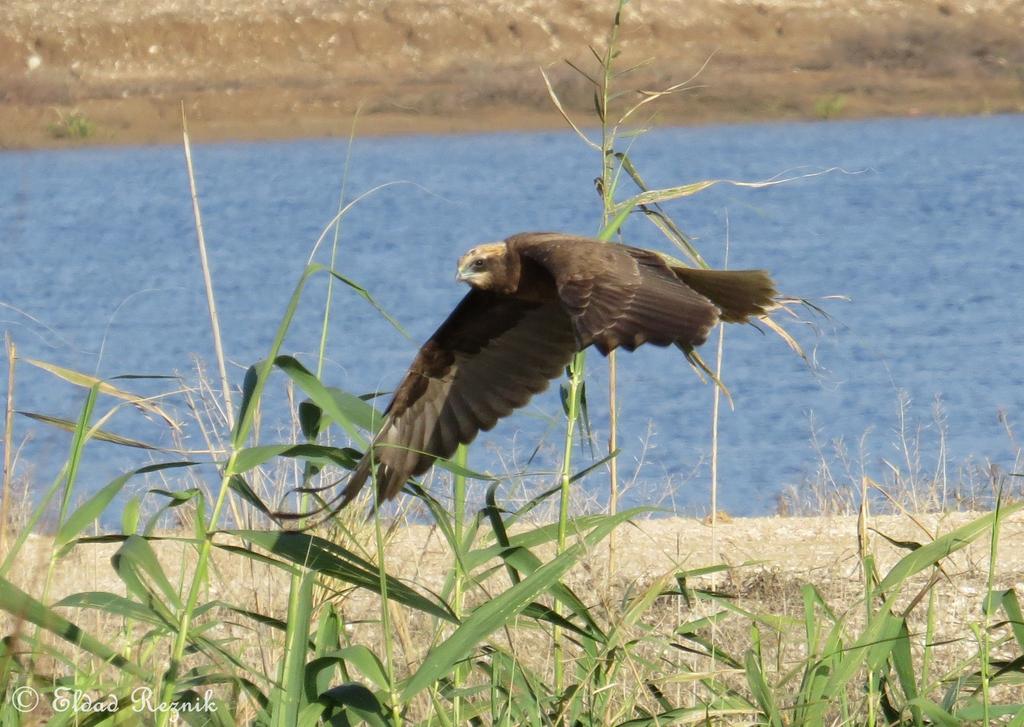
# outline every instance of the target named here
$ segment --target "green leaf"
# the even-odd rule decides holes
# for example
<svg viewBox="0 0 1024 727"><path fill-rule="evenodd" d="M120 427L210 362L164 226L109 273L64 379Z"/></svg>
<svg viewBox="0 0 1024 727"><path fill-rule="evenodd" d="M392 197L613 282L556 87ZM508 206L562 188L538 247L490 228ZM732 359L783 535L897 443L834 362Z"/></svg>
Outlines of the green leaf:
<svg viewBox="0 0 1024 727"><path fill-rule="evenodd" d="M271 704L274 727L288 727L297 723L300 710L304 707L306 654L312 610L312 592L316 574L312 571L306 571L292 576L289 597L284 652L277 685L272 691Z"/></svg>
<svg viewBox="0 0 1024 727"><path fill-rule="evenodd" d="M243 448L247 440L267 381L273 368L273 364L283 345L285 337L298 308L304 288L310 277L316 273L326 269L322 264L311 264L306 267L294 289L275 334L268 357L248 370L243 388L243 398L232 439L232 449L237 451Z"/></svg>
<svg viewBox="0 0 1024 727"><path fill-rule="evenodd" d="M83 504L74 510L58 531L54 540L55 548L60 549L79 535L84 528L97 519L129 480L136 475L176 468L194 466L197 462L183 461L148 465L117 477ZM138 508L137 501L135 507L135 524L137 526ZM134 531L135 525L130 530Z"/></svg>
<svg viewBox="0 0 1024 727"><path fill-rule="evenodd" d="M258 495L253 491L245 479L240 475L231 475L228 480L228 487L260 512L268 517L272 517L271 511Z"/></svg>
<svg viewBox="0 0 1024 727"><path fill-rule="evenodd" d="M971 722L982 723L986 715L991 718L1009 717L1019 717L1024 706L1020 704L991 704L987 706L977 703L966 705L963 709L957 711L956 716L962 725L964 721Z"/></svg>
<svg viewBox="0 0 1024 727"><path fill-rule="evenodd" d="M141 497L136 496L130 498L125 504L121 518L122 532L126 534L134 534L138 528L140 516Z"/></svg>
<svg viewBox="0 0 1024 727"><path fill-rule="evenodd" d="M336 398L319 380L316 376L292 356L278 356L274 361L275 365L283 371L325 414L342 427L353 441L364 447L366 446L366 439L362 434L358 425L350 415L350 410L343 407L343 402ZM358 396L352 398L358 400Z"/></svg>
<svg viewBox="0 0 1024 727"><path fill-rule="evenodd" d="M239 424L246 420L246 416L253 403L253 398L256 392L259 382L260 366L266 368L265 362L261 362L248 368L243 379L242 394L239 410L238 419Z"/></svg>
<svg viewBox="0 0 1024 727"><path fill-rule="evenodd" d="M783 722L780 717L778 709L775 703L772 691L764 677L757 656L753 650L748 650L745 657L745 667L747 678L747 682L762 711L773 727L782 727Z"/></svg>
<svg viewBox="0 0 1024 727"><path fill-rule="evenodd" d="M500 595L485 602L474 610L448 638L429 651L425 659L406 684L401 693L401 701L405 704L421 691L446 676L455 664L471 655L479 643L496 629L509 622L540 594L553 586L588 550L605 537L619 524L636 515L637 511L630 510L611 516L603 516L599 523L575 544Z"/></svg>
<svg viewBox="0 0 1024 727"><path fill-rule="evenodd" d="M322 466L333 464L349 469L354 468L357 463L346 449L316 444L278 444L274 445L264 445L243 449L235 454L229 474L240 474L259 466L277 456L300 459Z"/></svg>
<svg viewBox="0 0 1024 727"><path fill-rule="evenodd" d="M298 417L301 430L306 438L311 441L315 441L324 427L323 421L322 410L312 401L307 400L300 403L298 409Z"/></svg>
<svg viewBox="0 0 1024 727"><path fill-rule="evenodd" d="M170 621L175 621L173 615L167 612L164 600L176 609L181 609L181 604L177 593L168 580L155 553L147 540L141 536L131 535L124 542L112 558L113 566L129 591L146 604L162 613ZM156 587L163 599L157 597L150 584ZM148 576L148 580L144 580L142 576Z"/></svg>
<svg viewBox="0 0 1024 727"><path fill-rule="evenodd" d="M72 441L70 455L51 484L43 494L28 520L3 558L0 568L0 577L5 576L16 561L17 557L30 533L34 532L37 525L57 492L63 490L61 499L59 520L63 520L66 514L84 447L88 439L87 433L99 388L93 385L89 390L82 408Z"/></svg>
<svg viewBox="0 0 1024 727"><path fill-rule="evenodd" d="M879 623L873 643L868 644L865 659L867 667L871 672L881 669L899 638L901 629L905 629L905 623L902 618L897 617L888 612L883 611L873 616L872 623ZM855 652L856 647L850 650Z"/></svg>
<svg viewBox="0 0 1024 727"><path fill-rule="evenodd" d="M884 599L882 608L873 616L856 641L844 650L829 673L827 681L815 701L808 705L803 717L809 723L819 723L830 703L846 686L863 663L871 670L879 668L881 659L886 658L899 634L900 621L889 612L903 585L911 576L934 565L950 554L965 547L993 526L998 514L994 512L983 516L915 550L902 558L874 589L874 594ZM1001 517L1006 517L1024 507L1024 502L1001 508Z"/></svg>
<svg viewBox="0 0 1024 727"><path fill-rule="evenodd" d="M234 727L235 723L230 714L230 710L226 704L219 700L213 698L212 694L201 694L194 690L189 689L176 693L173 701L186 707L191 705L192 709L185 708L178 711L179 719L183 720L191 727Z"/></svg>
<svg viewBox="0 0 1024 727"><path fill-rule="evenodd" d="M170 491L157 488L149 489L148 493L166 497L169 501L160 507L149 519L143 529L144 537L151 538L163 514L169 510L183 505L195 499L197 503L197 512L201 512L204 499L201 491L197 488L192 488L176 491Z"/></svg>
<svg viewBox="0 0 1024 727"><path fill-rule="evenodd" d="M372 296L368 290L351 279L332 270L325 268L329 274L355 291L361 297L369 303L403 336L409 340L409 335L396 319L387 312Z"/></svg>
<svg viewBox="0 0 1024 727"><path fill-rule="evenodd" d="M552 595L569 609L587 625L586 631L575 624L571 628L582 636L598 641L605 641L605 635L593 617L591 612L577 595L568 587L558 581L549 588ZM533 573L543 566L542 561L534 554L525 548L516 547L505 550L501 554L502 559L516 570L520 575Z"/></svg>
<svg viewBox="0 0 1024 727"><path fill-rule="evenodd" d="M339 410L345 413L349 420L366 431L376 431L384 420L384 416L364 398L349 393L335 387L326 387L326 391L334 400Z"/></svg>
<svg viewBox="0 0 1024 727"><path fill-rule="evenodd" d="M965 547L994 525L997 514L993 511L929 543L922 546L900 560L875 589L876 594L886 594L898 584L902 584L911 576L934 565L947 556ZM1001 515L1003 519L1024 507L1024 501L1001 508Z"/></svg>
<svg viewBox="0 0 1024 727"><path fill-rule="evenodd" d="M634 209L630 207L626 207L618 211L613 218L601 231L598 236L598 239L605 241L609 240L617 234Z"/></svg>
<svg viewBox="0 0 1024 727"><path fill-rule="evenodd" d="M497 481L500 479L492 475L481 473L477 471L461 465L449 459L437 459L434 466L438 466L457 476L480 481L489 482ZM404 448L410 451L420 451L418 450L409 450L409 448ZM389 445L377 445L380 446L391 446Z"/></svg>
<svg viewBox="0 0 1024 727"><path fill-rule="evenodd" d="M322 605L314 640L313 654L319 657L341 649L342 620L333 603L329 602ZM319 694L329 688L330 682L334 672L333 667L320 670L313 670L307 664L307 689L312 685L313 693L307 693L307 697L312 701Z"/></svg>
<svg viewBox="0 0 1024 727"><path fill-rule="evenodd" d="M380 593L380 577L376 566L334 543L306 533L245 530L227 530L223 533L236 536L284 558L289 561L374 592ZM446 606L429 599L397 580L387 576L388 598L448 621L453 621L454 617Z"/></svg>
<svg viewBox="0 0 1024 727"><path fill-rule="evenodd" d="M962 721L943 709L938 705L924 697L919 697L910 702L911 706L919 708L923 714L927 716L932 723L941 727L962 727Z"/></svg>
<svg viewBox="0 0 1024 727"><path fill-rule="evenodd" d="M1016 592L1012 589L991 592L986 600L992 607L985 609L991 613L996 605L1000 605L1006 613L1009 625L1019 648L1024 652L1024 616Z"/></svg>
<svg viewBox="0 0 1024 727"><path fill-rule="evenodd" d="M175 623L164 618L156 611L143 604L116 594L105 592L81 592L66 597L54 604L53 608L83 608L99 610L128 620L152 624L159 627L174 628Z"/></svg>
<svg viewBox="0 0 1024 727"><path fill-rule="evenodd" d="M905 618L899 618L900 627L898 637L893 646L891 657L905 700L910 704L918 695L908 629ZM911 705L912 716L915 724L921 725L921 714L918 707Z"/></svg>
<svg viewBox="0 0 1024 727"><path fill-rule="evenodd" d="M152 451L160 451L164 452L173 451L158 447L136 440L112 433L95 427L90 429L88 434L89 438L113 444ZM66 431L74 432L76 428L76 423L70 420L39 413L24 411L17 411L17 413L28 418L53 426Z"/></svg>
<svg viewBox="0 0 1024 727"><path fill-rule="evenodd" d="M21 360L31 365L46 371L74 385L86 388L91 388L96 386L99 392L128 402L142 410L156 415L161 418L171 427L176 430L180 430L180 425L161 408L147 398L119 389L96 377L35 359L26 358ZM174 379L178 377L158 376L129 376L117 378Z"/></svg>
<svg viewBox="0 0 1024 727"><path fill-rule="evenodd" d="M343 707L369 724L375 727L384 727L393 723L386 714L384 707L373 693L364 686L356 683L347 683L331 688L320 695L319 700L321 704Z"/></svg>
<svg viewBox="0 0 1024 727"><path fill-rule="evenodd" d="M340 650L337 654L346 662L350 664L367 678L380 690L388 690L390 686L385 667L374 653L368 648L362 645L356 645Z"/></svg>
<svg viewBox="0 0 1024 727"><path fill-rule="evenodd" d="M148 671L127 660L117 651L90 635L77 625L59 615L15 586L4 578L0 578L0 608L10 614L17 621L23 620L34 624L79 647L107 663L140 679L147 681L151 676Z"/></svg>
<svg viewBox="0 0 1024 727"><path fill-rule="evenodd" d="M522 548L531 549L556 540L558 536L558 523L554 523L513 534L508 539L508 545L495 544L471 551L465 557L466 571L471 571L486 561L496 557L502 557L502 553L509 548ZM570 524L572 529L579 532L585 531L597 526L607 516L603 515L591 515L574 518ZM637 513L649 513L654 510L639 508L630 512Z"/></svg>
<svg viewBox="0 0 1024 727"><path fill-rule="evenodd" d="M305 705L298 714L294 723L295 727L318 727L323 724L322 719L325 712L328 708L327 705L317 702L312 702Z"/></svg>

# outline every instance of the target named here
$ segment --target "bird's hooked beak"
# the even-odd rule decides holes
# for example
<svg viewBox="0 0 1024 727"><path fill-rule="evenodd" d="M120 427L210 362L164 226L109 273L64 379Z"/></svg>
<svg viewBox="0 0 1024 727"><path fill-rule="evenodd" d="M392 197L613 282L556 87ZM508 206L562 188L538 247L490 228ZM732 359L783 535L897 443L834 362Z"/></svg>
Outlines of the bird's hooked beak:
<svg viewBox="0 0 1024 727"><path fill-rule="evenodd" d="M492 277L492 272L484 261L496 255L504 255L506 249L504 243L489 243L482 245L478 245L467 252L458 260L456 280L462 282L466 282L477 287L488 284Z"/></svg>
<svg viewBox="0 0 1024 727"><path fill-rule="evenodd" d="M468 282L473 276L475 274L472 268L472 261L469 256L465 256L459 260L459 262L455 280L461 282Z"/></svg>

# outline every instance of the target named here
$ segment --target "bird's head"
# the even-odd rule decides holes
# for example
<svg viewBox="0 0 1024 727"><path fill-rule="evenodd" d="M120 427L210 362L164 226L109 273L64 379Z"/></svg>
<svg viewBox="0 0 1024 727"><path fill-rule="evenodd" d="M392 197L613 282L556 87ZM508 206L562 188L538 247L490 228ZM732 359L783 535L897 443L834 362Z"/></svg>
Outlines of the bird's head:
<svg viewBox="0 0 1024 727"><path fill-rule="evenodd" d="M506 243L491 243L477 246L471 249L459 259L456 279L482 290L491 290L504 284L506 252Z"/></svg>

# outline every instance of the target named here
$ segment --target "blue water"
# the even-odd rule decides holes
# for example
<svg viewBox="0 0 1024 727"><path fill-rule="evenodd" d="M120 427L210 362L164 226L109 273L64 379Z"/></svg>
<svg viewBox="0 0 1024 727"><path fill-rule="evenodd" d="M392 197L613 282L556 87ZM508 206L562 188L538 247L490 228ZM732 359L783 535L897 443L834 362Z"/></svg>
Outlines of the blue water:
<svg viewBox="0 0 1024 727"><path fill-rule="evenodd" d="M636 141L630 153L653 187L712 178L759 180L836 168L844 169L763 189L719 186L668 206L711 263L721 265L729 238L729 267L768 267L784 292L818 300L834 319L788 324L818 364L811 370L774 335L735 325L726 334L724 376L736 408L722 411L719 504L737 515L771 512L781 489L807 482L818 465L810 430L824 443L841 438L876 478L900 455L894 448L900 390L910 397L909 429L922 427L926 461L938 443L931 412L938 396L948 425L948 458L1012 466L1015 450L998 415L1020 422L1024 397L1024 354L1021 244L1024 240L1024 116L736 126L658 130ZM0 153L0 328L10 330L21 354L104 376L141 373L192 375L192 354L213 363L187 180L180 148L149 147ZM529 229L596 233L601 212L592 186L600 160L568 132L357 140L351 152L347 198L387 182L405 180L365 198L345 219L338 269L369 289L412 335L406 341L358 297L342 293L334 307L326 382L356 392L391 389L423 340L465 292L453 279L456 257L473 244ZM331 139L277 143L198 145L193 155L231 376L239 384L245 367L263 357L314 241L336 210L347 145ZM620 357L622 475L635 483L630 502L668 499L683 512L707 509L711 394L675 351L643 349ZM550 467L560 438L558 391L551 391L480 439L471 454L471 467L499 472L523 466L541 435L548 437L534 468ZM75 419L84 393L22 363L16 387L16 408ZM69 435L19 417L20 472L43 486L66 457ZM146 461L145 453L95 442L81 477L85 492ZM313 366L325 278L311 284L285 348ZM607 428L604 363L596 354L589 357L589 407L599 442ZM125 409L106 428L147 441L169 442L159 425ZM628 243L672 251L652 224L635 217L623 228ZM120 382L125 388L148 391L172 388L168 383ZM599 495L606 478L595 473L585 485ZM848 296L849 302L819 300L832 295Z"/></svg>

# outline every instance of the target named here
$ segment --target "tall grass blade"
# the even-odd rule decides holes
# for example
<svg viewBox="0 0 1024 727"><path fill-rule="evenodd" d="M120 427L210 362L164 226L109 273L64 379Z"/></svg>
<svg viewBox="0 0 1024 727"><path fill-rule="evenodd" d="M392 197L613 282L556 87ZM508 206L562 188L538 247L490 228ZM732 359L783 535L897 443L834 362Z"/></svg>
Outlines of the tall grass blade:
<svg viewBox="0 0 1024 727"><path fill-rule="evenodd" d="M404 328L387 310L380 305L367 289L351 279L333 270L326 270L332 276L346 285L367 302L398 332L407 339L412 338ZM313 268L317 268L322 267L314 265Z"/></svg>
<svg viewBox="0 0 1024 727"><path fill-rule="evenodd" d="M306 533L245 530L228 530L223 532L258 546L293 563L300 565L374 592L381 592L378 567L334 543ZM447 621L454 621L454 617L446 606L422 595L391 576L386 576L388 594L394 601Z"/></svg>
<svg viewBox="0 0 1024 727"><path fill-rule="evenodd" d="M272 727L286 727L297 724L300 710L304 707L306 654L310 623L312 618L314 573L309 570L293 578L289 599L284 649L277 686L272 690L271 703L273 718Z"/></svg>
<svg viewBox="0 0 1024 727"><path fill-rule="evenodd" d="M629 510L614 516L606 516L577 542L517 584L473 610L449 638L432 650L401 691L401 700L406 702L449 672L454 665L471 653L480 641L525 608L541 593L552 587L568 569L572 567L587 550L600 541L619 524L636 515L636 511Z"/></svg>
<svg viewBox="0 0 1024 727"><path fill-rule="evenodd" d="M77 471L78 461L88 433L88 428L95 402L98 385L90 388L82 408L72 443L71 454L52 483L39 500L28 521L5 556L0 569L0 577L4 577L15 563L18 555L30 533L34 532L38 524L53 498L63 485L65 489L64 501L58 523L63 522L66 502L70 497L70 489L73 485L74 475Z"/></svg>
<svg viewBox="0 0 1024 727"><path fill-rule="evenodd" d="M4 610L17 620L23 620L38 626L93 655L105 662L142 680L147 683L150 676L148 671L126 659L116 650L103 643L72 622L66 619L18 588L5 578L0 578L0 610Z"/></svg>
<svg viewBox="0 0 1024 727"><path fill-rule="evenodd" d="M987 531L991 529L996 522L997 516L1003 519L1024 508L1024 502L1003 506L1000 513L990 513L980 517L924 545L903 558L889 571L876 588L876 594L883 595L905 582L909 577L935 564L955 552L965 547Z"/></svg>
<svg viewBox="0 0 1024 727"><path fill-rule="evenodd" d="M336 215L333 222L334 232L330 255L329 269L336 269L337 254L340 244L342 222L345 211L345 198L352 151L355 139L357 121L362 109L361 102L356 110L351 123L340 188ZM317 358L316 377L322 376L325 361L331 310L334 296L334 277L329 277L327 283L326 298L321 323L321 332Z"/></svg>
<svg viewBox="0 0 1024 727"><path fill-rule="evenodd" d="M340 725L357 724L359 719L372 727L390 727L391 723L384 707L373 693L368 689L360 684L348 683L331 688L319 696L319 703L345 709L344 713L331 721L332 725L336 724ZM351 721L346 718L349 713L358 721Z"/></svg>
<svg viewBox="0 0 1024 727"><path fill-rule="evenodd" d="M986 612L993 613L1000 605L1006 614L1009 627L1019 648L1024 652L1024 616L1016 592L1012 589L991 592L987 598Z"/></svg>
<svg viewBox="0 0 1024 727"><path fill-rule="evenodd" d="M161 407L145 397L117 388L105 380L50 363L30 358L23 358L23 362L45 371L73 385L88 389L97 386L100 393L125 401L145 412L157 416L173 429L180 430L182 425ZM138 377L114 377L110 380L141 378L154 379L177 379L172 376L155 376Z"/></svg>
<svg viewBox="0 0 1024 727"><path fill-rule="evenodd" d="M190 467L198 463L189 461L181 461L148 465L116 478L81 505L77 507L60 527L54 539L54 549L59 550L69 543L80 534L85 527L98 519L129 480L138 475L178 468Z"/></svg>
<svg viewBox="0 0 1024 727"><path fill-rule="evenodd" d="M167 619L155 610L135 600L107 592L82 592L67 596L53 605L54 608L71 608L94 609L135 622L148 623L154 626L169 630L174 628L173 621Z"/></svg>
<svg viewBox="0 0 1024 727"><path fill-rule="evenodd" d="M0 552L7 552L7 532L9 520L10 494L10 486L13 474L12 466L13 458L12 452L14 439L13 428L16 348L9 334L5 332L4 339L8 373L5 403L2 470L0 470Z"/></svg>
<svg viewBox="0 0 1024 727"><path fill-rule="evenodd" d="M136 535L129 535L112 558L113 566L129 592L142 602L161 610L166 610L165 602L175 609L181 609L181 603L177 592L168 580L156 554L147 539ZM167 612L170 619L174 618Z"/></svg>
<svg viewBox="0 0 1024 727"><path fill-rule="evenodd" d="M540 72L548 92L549 96L560 114L566 122L583 142L595 150L600 151L601 147L588 138L572 120L566 111L552 85L549 78L544 70L540 68Z"/></svg>
<svg viewBox="0 0 1024 727"><path fill-rule="evenodd" d="M915 671L911 648L909 631L905 619L900 619L901 625L899 634L892 650L892 662L904 697L910 707L913 724L919 727L923 725L921 710L916 706L912 704L918 695L917 684L915 680Z"/></svg>
<svg viewBox="0 0 1024 727"><path fill-rule="evenodd" d="M358 425L349 414L353 413L360 422L380 423L381 419L378 415L375 420L373 407L356 397L343 398L334 396L310 371L297 360L289 356L278 356L273 363L279 368L324 412L334 421L338 423L354 441L365 447L367 442Z"/></svg>
<svg viewBox="0 0 1024 727"><path fill-rule="evenodd" d="M104 430L95 426L89 433L89 437L95 440L127 447L142 449L152 451L170 452L174 451L152 445ZM62 418L34 412L24 411L16 411L20 415L65 431L74 432L77 426L77 422Z"/></svg>
<svg viewBox="0 0 1024 727"><path fill-rule="evenodd" d="M221 384L221 392L225 403L228 426L233 427L234 409L231 388L228 381L224 351L210 269L197 189L194 172L184 102L181 102L181 115L183 146L194 218L200 260L215 352Z"/></svg>
<svg viewBox="0 0 1024 727"><path fill-rule="evenodd" d="M919 709L931 722L931 723L940 727L961 727L963 723L959 718L951 714L938 705L923 697L919 697L912 701L911 705Z"/></svg>
<svg viewBox="0 0 1024 727"><path fill-rule="evenodd" d="M276 445L261 445L240 450L232 462L229 474L241 474L249 471L276 457L299 459L323 467L333 464L350 470L357 464L357 459L353 455L358 454L352 449L312 444L278 444Z"/></svg>
<svg viewBox="0 0 1024 727"><path fill-rule="evenodd" d="M745 659L745 665L747 682L759 706L772 727L783 727L783 722L775 704L772 690L765 679L758 657L752 650L748 650Z"/></svg>

